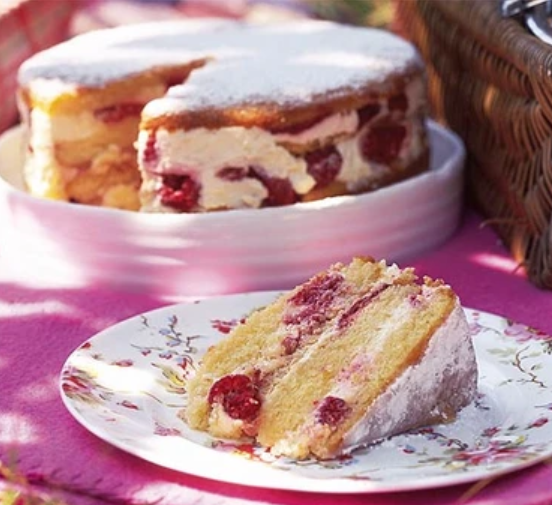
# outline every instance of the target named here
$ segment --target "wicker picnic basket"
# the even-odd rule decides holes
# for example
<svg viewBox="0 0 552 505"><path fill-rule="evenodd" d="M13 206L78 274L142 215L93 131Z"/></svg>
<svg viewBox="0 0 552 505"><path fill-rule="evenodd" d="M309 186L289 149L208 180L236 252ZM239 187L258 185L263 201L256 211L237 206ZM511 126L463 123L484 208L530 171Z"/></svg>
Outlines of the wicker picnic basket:
<svg viewBox="0 0 552 505"><path fill-rule="evenodd" d="M396 20L399 31L418 46L428 66L429 90L432 114L462 136L468 151L467 175L468 194L510 249L514 258L526 269L529 279L539 287L552 289L552 48L533 35L517 20L502 18L498 0L397 0L396 5Z"/></svg>

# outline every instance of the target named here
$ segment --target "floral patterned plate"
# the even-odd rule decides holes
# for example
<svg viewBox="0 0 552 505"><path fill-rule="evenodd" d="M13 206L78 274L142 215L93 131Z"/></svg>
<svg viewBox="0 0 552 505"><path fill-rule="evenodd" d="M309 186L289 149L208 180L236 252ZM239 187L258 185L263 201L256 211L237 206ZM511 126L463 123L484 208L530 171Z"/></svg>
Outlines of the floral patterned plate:
<svg viewBox="0 0 552 505"><path fill-rule="evenodd" d="M538 331L491 314L465 309L470 322L480 371L478 400L462 411L455 423L434 426L391 438L377 445L355 451L352 455L329 461L299 461L274 457L260 447L215 439L188 428L178 415L186 404L186 379L208 347L227 334L234 324L251 311L273 300L275 291L225 296L163 308L122 322L96 335L73 352L63 367L60 380L62 398L70 413L87 429L112 445L158 465L200 476L252 486L322 492L343 493L396 491L443 486L489 478L534 464L552 455L552 338Z"/></svg>

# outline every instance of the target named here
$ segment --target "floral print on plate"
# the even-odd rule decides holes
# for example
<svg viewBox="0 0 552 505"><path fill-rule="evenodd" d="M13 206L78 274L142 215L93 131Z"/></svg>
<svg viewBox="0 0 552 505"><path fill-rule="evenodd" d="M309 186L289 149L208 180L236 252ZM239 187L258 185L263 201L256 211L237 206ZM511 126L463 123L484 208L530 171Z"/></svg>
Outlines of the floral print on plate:
<svg viewBox="0 0 552 505"><path fill-rule="evenodd" d="M233 326L253 310L267 304L277 296L276 291L225 296L164 308L129 319L97 334L73 352L62 369L60 380L61 395L68 410L86 429L116 447L159 465L195 475L247 485L308 491L345 493L395 491L443 486L489 478L537 463L552 455L552 337L534 329L495 315L465 308L471 328L480 372L478 399L462 411L454 423L429 427L400 435L334 460L320 462L313 460L299 461L274 457L262 447L216 439L188 428L179 416L186 403L186 380L207 348L229 333Z"/></svg>

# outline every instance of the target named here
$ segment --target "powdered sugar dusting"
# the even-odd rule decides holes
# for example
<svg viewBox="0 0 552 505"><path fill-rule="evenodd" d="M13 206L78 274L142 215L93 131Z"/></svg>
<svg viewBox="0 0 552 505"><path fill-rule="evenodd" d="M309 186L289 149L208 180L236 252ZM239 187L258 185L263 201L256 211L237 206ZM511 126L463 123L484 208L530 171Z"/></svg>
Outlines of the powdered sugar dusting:
<svg viewBox="0 0 552 505"><path fill-rule="evenodd" d="M410 368L398 378L384 394L375 401L367 414L344 438L344 446L351 450L360 445L367 444L404 431L428 420L428 410L445 399L456 409L463 407L475 397L477 385L477 368L474 351L467 322L461 306L457 305L446 321L434 334L423 358L418 365ZM431 412L435 416L443 413Z"/></svg>
<svg viewBox="0 0 552 505"><path fill-rule="evenodd" d="M203 20L133 25L86 34L34 56L21 67L19 78L21 84L26 85L39 78L58 81L60 85L81 85L94 87L157 66L182 64L197 60L210 59L206 66L193 71L185 85L172 87L169 92L170 100L160 99L149 104L145 112L148 116L162 115L180 109L200 109L206 105L225 106L271 102L284 103L304 103L321 94L334 93L367 85L382 86L391 75L399 74L408 67L423 65L412 44L386 31L341 25L319 21L305 21L273 25L249 25L228 21Z"/></svg>
<svg viewBox="0 0 552 505"><path fill-rule="evenodd" d="M110 81L128 76L156 66L180 64L202 58L205 54L206 42L232 26L231 22L210 20L197 20L185 22L142 23L94 31L81 35L34 55L21 66L18 77L20 84L26 85L39 78L55 80L65 84L98 87Z"/></svg>

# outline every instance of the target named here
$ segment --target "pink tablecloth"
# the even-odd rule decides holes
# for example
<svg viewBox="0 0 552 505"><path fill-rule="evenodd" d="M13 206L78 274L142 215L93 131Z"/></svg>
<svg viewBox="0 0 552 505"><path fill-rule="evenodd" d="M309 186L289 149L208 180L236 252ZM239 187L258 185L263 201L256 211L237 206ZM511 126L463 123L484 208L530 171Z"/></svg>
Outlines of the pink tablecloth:
<svg viewBox="0 0 552 505"><path fill-rule="evenodd" d="M31 278L12 278L9 265L2 264L0 228L0 460L4 465L4 474L22 477L39 491L48 490L71 504L131 503L228 505L250 503L330 505L338 502L347 505L440 505L457 503L484 504L552 504L552 465L547 463L495 480L466 500L466 494L475 489L467 485L431 491L403 493L341 496L268 490L222 483L166 470L127 454L96 438L77 423L64 408L57 391L57 377L63 362L75 347L100 330L130 316L164 305L164 300L144 295L124 295L91 287L77 290L37 287ZM410 261L424 273L445 278L456 288L465 305L505 316L552 333L552 292L540 291L528 283L490 229L480 226L480 218L470 214L455 236L438 250Z"/></svg>

